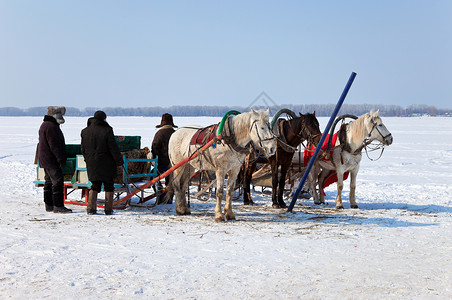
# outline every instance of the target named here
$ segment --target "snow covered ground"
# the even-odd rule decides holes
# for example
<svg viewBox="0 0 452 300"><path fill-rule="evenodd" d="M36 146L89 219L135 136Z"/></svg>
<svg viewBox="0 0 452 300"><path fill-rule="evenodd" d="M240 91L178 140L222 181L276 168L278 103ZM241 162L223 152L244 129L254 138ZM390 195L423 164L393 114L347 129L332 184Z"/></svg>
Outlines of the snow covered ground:
<svg viewBox="0 0 452 300"><path fill-rule="evenodd" d="M448 299L452 298L452 118L382 118L394 137L394 143L386 149L381 159L373 162L364 157L358 177L357 199L360 210L351 210L348 201L348 185L344 191L344 210L334 209L335 185L326 190L328 204L316 207L311 200L297 202L293 213L271 208L270 196L255 192L254 198L258 205L246 208L240 201L233 202L237 220L223 223L214 223L214 201L203 202L192 199L192 216L175 216L173 205L160 205L153 208L132 207L108 216L103 215L87 216L84 206L68 205L75 213L64 215L45 212L41 189L32 184L36 174L34 159L38 130L43 117L0 117L0 191L3 199L0 215L0 299L220 299ZM149 146L161 118L123 117L107 118L117 135L142 135L142 147ZM68 143L78 143L87 118L67 117L62 129ZM175 118L176 125L206 125L219 122L220 118ZM320 118L321 128L325 127L328 118Z"/></svg>

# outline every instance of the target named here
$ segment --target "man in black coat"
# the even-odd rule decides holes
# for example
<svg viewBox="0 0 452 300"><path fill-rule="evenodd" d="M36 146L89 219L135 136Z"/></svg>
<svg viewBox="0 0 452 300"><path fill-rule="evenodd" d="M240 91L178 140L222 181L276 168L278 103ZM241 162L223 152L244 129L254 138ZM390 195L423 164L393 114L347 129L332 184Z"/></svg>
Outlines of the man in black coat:
<svg viewBox="0 0 452 300"><path fill-rule="evenodd" d="M81 131L81 149L86 163L87 169L88 177L92 184L88 197L87 214L96 214L97 210L97 196L104 184L105 198L106 201L104 210L106 215L111 215L113 212L114 179L116 175L117 166L122 166L124 162L118 146L115 139L112 127L106 121L106 114L102 111L96 111L94 117L88 118L87 127Z"/></svg>
<svg viewBox="0 0 452 300"><path fill-rule="evenodd" d="M64 206L64 178L62 170L66 163L65 141L64 136L59 126L65 122L63 116L66 111L65 106L49 106L43 122L39 129L38 160L40 167L44 169L45 174L44 195L44 199L46 211L57 213L71 213L72 211Z"/></svg>
<svg viewBox="0 0 452 300"><path fill-rule="evenodd" d="M152 158L158 157L157 168L159 174L166 172L171 166L171 165L168 153L168 145L171 135L176 131L172 128L177 128L178 126L174 125L172 115L168 113L164 113L162 117L160 125L157 125L156 128L160 128L155 135L152 144L151 148ZM158 205L164 202L165 193L162 193L158 198L156 202ZM168 185L170 179L170 175L165 178L165 185ZM167 202L171 203L171 199ZM159 182L159 187L162 188L160 184Z"/></svg>

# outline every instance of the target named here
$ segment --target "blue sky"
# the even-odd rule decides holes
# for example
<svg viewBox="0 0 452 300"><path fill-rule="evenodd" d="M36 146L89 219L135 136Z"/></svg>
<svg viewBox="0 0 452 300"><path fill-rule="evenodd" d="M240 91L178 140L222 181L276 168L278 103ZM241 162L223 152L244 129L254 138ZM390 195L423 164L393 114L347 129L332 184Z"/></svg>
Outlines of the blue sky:
<svg viewBox="0 0 452 300"><path fill-rule="evenodd" d="M11 106L24 108L36 106L59 105L78 107L126 107L186 105L206 105L247 106L264 90L278 105L289 104L336 103L351 73L356 72L357 76L345 103L354 104L393 104L405 107L412 104L425 104L443 108L452 108L452 1L418 0L402 1L184 1L128 1L0 0L0 107Z"/></svg>

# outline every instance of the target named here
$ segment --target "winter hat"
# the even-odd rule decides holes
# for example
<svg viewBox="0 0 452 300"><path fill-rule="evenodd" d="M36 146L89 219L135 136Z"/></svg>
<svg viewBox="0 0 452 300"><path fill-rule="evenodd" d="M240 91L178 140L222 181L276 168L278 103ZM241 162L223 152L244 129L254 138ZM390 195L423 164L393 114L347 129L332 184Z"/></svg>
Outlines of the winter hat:
<svg viewBox="0 0 452 300"><path fill-rule="evenodd" d="M54 117L59 124L63 124L65 121L63 117L66 111L66 108L63 106L49 106L47 111L47 115Z"/></svg>
<svg viewBox="0 0 452 300"><path fill-rule="evenodd" d="M106 120L107 116L106 116L105 112L104 112L100 110L96 111L94 114L94 118L95 118L102 121Z"/></svg>
<svg viewBox="0 0 452 300"><path fill-rule="evenodd" d="M166 125L171 125L171 126L176 128L179 126L174 125L173 120L172 114L166 113L162 115L161 124L156 126L156 128L158 128L162 127Z"/></svg>

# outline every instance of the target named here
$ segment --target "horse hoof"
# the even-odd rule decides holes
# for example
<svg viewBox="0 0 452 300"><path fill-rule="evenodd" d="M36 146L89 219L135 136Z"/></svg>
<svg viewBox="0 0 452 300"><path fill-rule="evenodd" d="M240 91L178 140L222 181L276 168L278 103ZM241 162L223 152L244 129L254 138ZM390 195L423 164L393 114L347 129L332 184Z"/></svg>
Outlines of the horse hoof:
<svg viewBox="0 0 452 300"><path fill-rule="evenodd" d="M184 208L186 209L176 209L177 216L178 215L191 215L191 212L189 208Z"/></svg>
<svg viewBox="0 0 452 300"><path fill-rule="evenodd" d="M250 202L244 202L244 205L254 205L254 202L252 201L248 201Z"/></svg>
<svg viewBox="0 0 452 300"><path fill-rule="evenodd" d="M287 205L283 202L282 203L281 202L279 206L281 207L279 208L287 208Z"/></svg>
<svg viewBox="0 0 452 300"><path fill-rule="evenodd" d="M341 205L342 206L336 206L336 209L343 209L345 208Z"/></svg>
<svg viewBox="0 0 452 300"><path fill-rule="evenodd" d="M225 220L225 215L222 213L215 213L215 217L214 218L215 222L224 222Z"/></svg>
<svg viewBox="0 0 452 300"><path fill-rule="evenodd" d="M235 215L226 215L225 218L226 222L228 220L235 220Z"/></svg>
<svg viewBox="0 0 452 300"><path fill-rule="evenodd" d="M273 204L272 207L275 208L281 208L279 204Z"/></svg>
<svg viewBox="0 0 452 300"><path fill-rule="evenodd" d="M358 205L351 205L351 208L354 209L358 209L359 208Z"/></svg>

